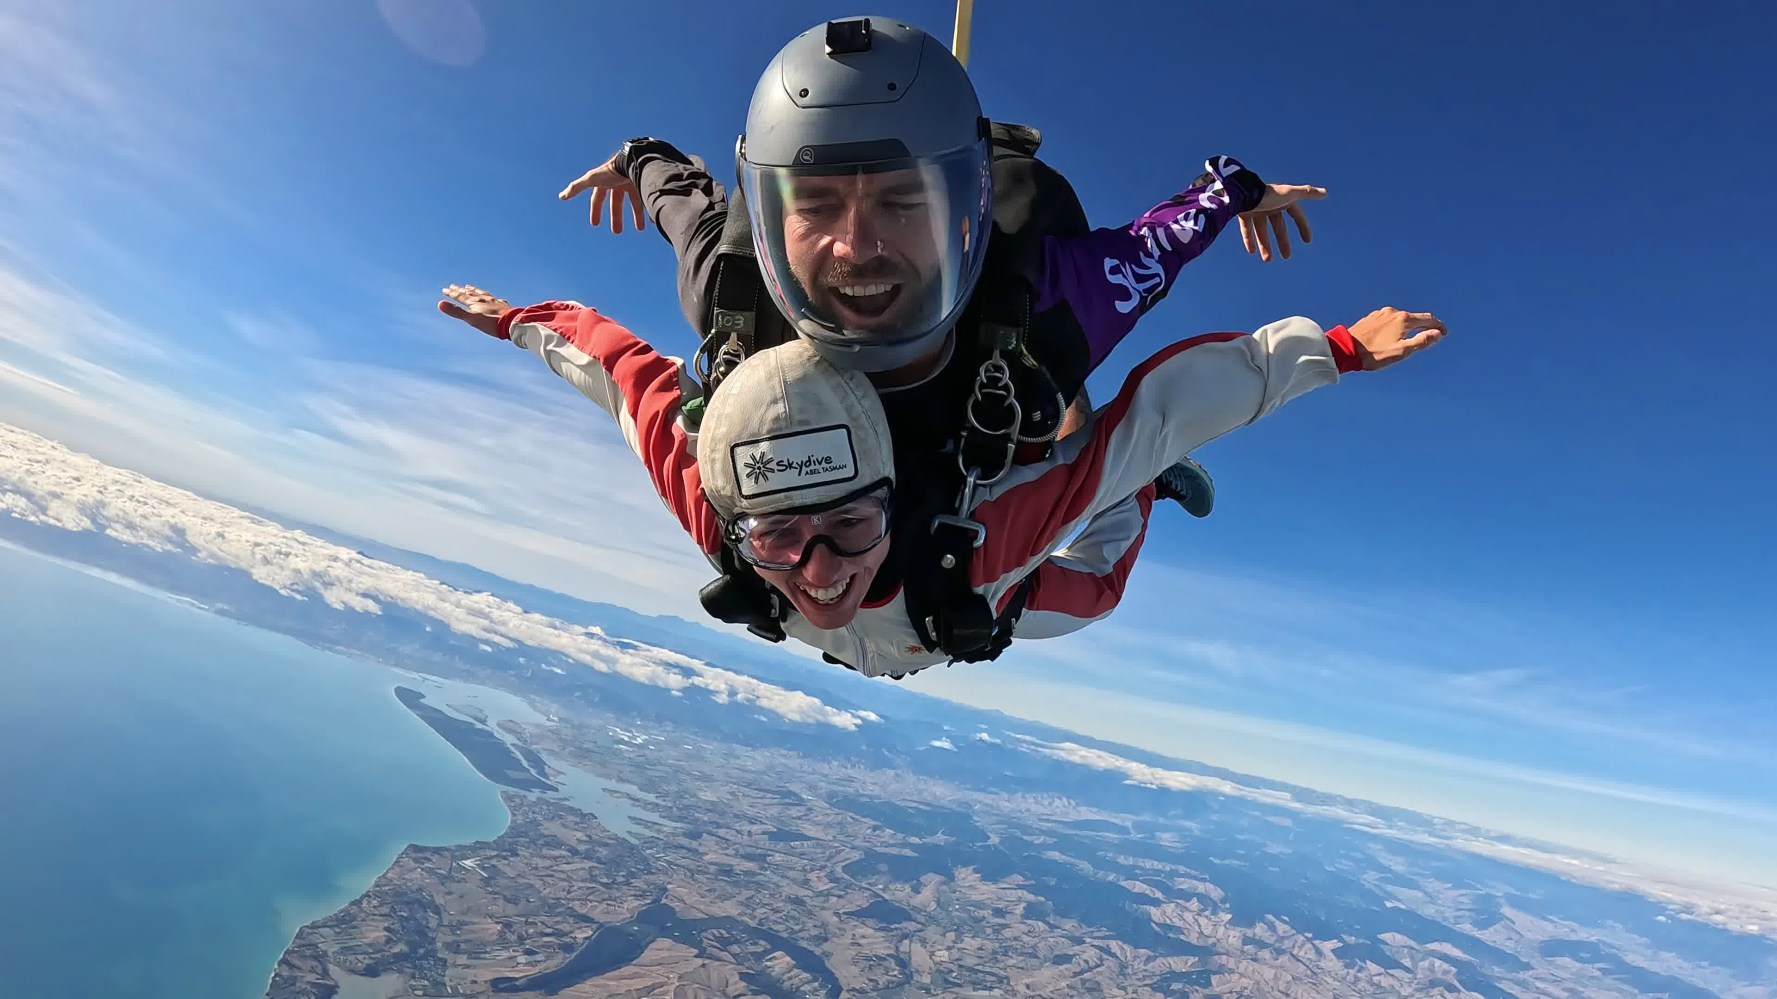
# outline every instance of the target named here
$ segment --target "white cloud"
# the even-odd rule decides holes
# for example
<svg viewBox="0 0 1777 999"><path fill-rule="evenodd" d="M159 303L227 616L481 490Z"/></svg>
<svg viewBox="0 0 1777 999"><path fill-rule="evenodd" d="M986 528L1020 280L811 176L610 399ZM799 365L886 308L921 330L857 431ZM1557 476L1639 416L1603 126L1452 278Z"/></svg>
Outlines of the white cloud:
<svg viewBox="0 0 1777 999"><path fill-rule="evenodd" d="M197 560L241 569L261 584L292 597L315 597L338 609L373 615L395 605L434 619L457 634L503 647L519 645L555 652L586 667L670 690L701 689L717 701L751 704L788 720L829 725L849 731L877 717L872 713L831 708L815 697L711 666L677 653L610 642L593 629L537 614L487 594L468 594L413 571L378 561L217 502L98 461L19 428L0 423L0 513L71 531L97 531L139 548L186 553Z"/></svg>
<svg viewBox="0 0 1777 999"><path fill-rule="evenodd" d="M1184 700L1175 693L1108 689L1101 671L1076 668L1067 683L1020 662L1020 682L957 669L922 681L921 689L942 697L1179 758L1440 816L1634 860L1648 869L1676 868L1722 882L1777 884L1770 844L1777 833L1777 816L1757 779L1737 781L1716 767L1709 781L1661 786L1655 774L1619 765L1604 778L1540 765L1528 766L1426 748L1425 742L1372 737L1330 727L1346 723L1336 704L1321 711L1328 724L1305 724ZM1325 693L1302 687L1292 693L1291 707L1324 704ZM1397 692L1381 689L1375 696L1394 698ZM1697 842L1711 842L1709 851L1694 849Z"/></svg>
<svg viewBox="0 0 1777 999"><path fill-rule="evenodd" d="M956 748L950 739L945 738L929 741L928 747L955 752Z"/></svg>
<svg viewBox="0 0 1777 999"><path fill-rule="evenodd" d="M1020 735L1018 744L1027 751L1094 769L1124 773L1129 783L1157 789L1216 793L1285 806L1300 806L1293 797L1286 792L1237 784L1220 778L1155 767L1125 758L1106 751L1071 743L1047 743Z"/></svg>

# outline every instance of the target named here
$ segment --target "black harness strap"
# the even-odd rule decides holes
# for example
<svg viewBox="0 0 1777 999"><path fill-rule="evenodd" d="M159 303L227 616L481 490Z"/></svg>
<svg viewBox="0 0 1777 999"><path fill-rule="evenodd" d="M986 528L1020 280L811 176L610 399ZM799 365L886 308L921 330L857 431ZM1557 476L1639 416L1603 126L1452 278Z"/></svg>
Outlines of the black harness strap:
<svg viewBox="0 0 1777 999"><path fill-rule="evenodd" d="M1034 576L1026 576L1016 586L1006 608L995 621L993 631L981 654L977 658L961 660L967 662L990 661L997 658L1011 644L1016 626L1024 611L1034 582Z"/></svg>
<svg viewBox="0 0 1777 999"><path fill-rule="evenodd" d="M725 334L735 338L746 355L754 352L761 283L747 208L742 192L738 188L730 193L722 236L717 247L718 260L713 297L710 334Z"/></svg>
<svg viewBox="0 0 1777 999"><path fill-rule="evenodd" d="M1011 643L1016 625L1026 606L1030 592L1033 587L1033 580L1029 576L1019 583L1013 592L1005 610L992 624L988 638L978 650L968 655L952 656L951 662L965 662L972 663L997 659ZM857 672L857 667L823 651L822 660L830 664L838 665ZM897 681L929 667L921 666L902 673L883 674L888 678Z"/></svg>
<svg viewBox="0 0 1777 999"><path fill-rule="evenodd" d="M702 395L698 411L706 405L720 383L739 363L758 349L757 336L762 288L744 196L738 188L730 193L723 231L716 250L716 261L707 331L696 360L696 372L702 385Z"/></svg>
<svg viewBox="0 0 1777 999"><path fill-rule="evenodd" d="M915 629L928 647L944 653L954 662L971 663L996 660L1010 646L1033 584L1031 576L1018 583L1004 611L995 616L987 599L972 590L951 591L951 604L942 607L943 593L941 585L935 587L934 599L940 603L940 612L934 616L914 619ZM954 577L951 572L941 572L941 577ZM909 587L909 609L912 614L911 591ZM961 583L967 587L966 574Z"/></svg>

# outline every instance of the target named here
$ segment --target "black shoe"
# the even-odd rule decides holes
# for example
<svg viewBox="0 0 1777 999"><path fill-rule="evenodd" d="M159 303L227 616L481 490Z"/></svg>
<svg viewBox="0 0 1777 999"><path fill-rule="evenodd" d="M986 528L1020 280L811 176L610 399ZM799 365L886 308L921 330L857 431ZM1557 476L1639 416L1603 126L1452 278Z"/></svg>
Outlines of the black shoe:
<svg viewBox="0 0 1777 999"><path fill-rule="evenodd" d="M1195 461L1187 457L1165 470L1155 481L1158 496L1175 501L1194 517L1203 518L1211 513L1214 503L1214 484L1208 473Z"/></svg>

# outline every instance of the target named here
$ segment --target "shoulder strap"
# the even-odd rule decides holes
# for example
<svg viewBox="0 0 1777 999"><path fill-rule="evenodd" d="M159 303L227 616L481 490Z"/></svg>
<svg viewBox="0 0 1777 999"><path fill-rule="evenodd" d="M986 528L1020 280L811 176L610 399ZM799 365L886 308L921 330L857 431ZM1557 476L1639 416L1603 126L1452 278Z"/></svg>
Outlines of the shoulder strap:
<svg viewBox="0 0 1777 999"><path fill-rule="evenodd" d="M754 250L751 228L743 192L737 187L730 192L722 234L717 245L713 286L711 290L705 337L696 357L695 369L702 386L699 414L724 378L746 357L758 349L757 336L762 285Z"/></svg>
<svg viewBox="0 0 1777 999"><path fill-rule="evenodd" d="M1061 173L1035 155L1041 143L1041 132L1028 126L996 122L990 126L994 191L994 221L999 232L995 235L1018 243L1023 236L1034 237L1035 256L1020 251L1015 261L1021 265L1034 264L1040 272L1042 241L1048 235L1077 236L1091 232L1087 216L1071 183ZM1034 273L1031 267L1023 266L1021 272Z"/></svg>
<svg viewBox="0 0 1777 999"><path fill-rule="evenodd" d="M994 227L977 293L976 317L982 357L998 352L1007 362L1018 408L1020 443L1047 444L1058 432L1072 381L1073 353L1084 353L1084 336L1077 330L1063 330L1058 338L1049 327L1068 318L1045 314L1042 342L1032 344L1034 304L1043 276L1047 237L1083 235L1091 229L1074 188L1062 174L1036 156L1042 133L1029 126L995 122L990 127L995 204ZM1050 355L1067 346L1066 373L1050 370L1061 358ZM1077 348L1058 341L1080 339Z"/></svg>
<svg viewBox="0 0 1777 999"><path fill-rule="evenodd" d="M729 193L726 218L717 248L717 263L709 328L709 334L727 334L740 338L744 351L753 352L761 286L747 207L741 189L737 187Z"/></svg>

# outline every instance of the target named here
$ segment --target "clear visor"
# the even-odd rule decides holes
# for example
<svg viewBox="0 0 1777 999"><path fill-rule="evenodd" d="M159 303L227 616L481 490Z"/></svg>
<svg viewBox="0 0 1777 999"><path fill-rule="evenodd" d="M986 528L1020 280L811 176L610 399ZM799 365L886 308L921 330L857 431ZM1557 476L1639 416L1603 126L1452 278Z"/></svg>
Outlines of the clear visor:
<svg viewBox="0 0 1777 999"><path fill-rule="evenodd" d="M832 509L815 513L749 515L738 518L729 526L730 537L742 558L757 566L774 569L793 569L805 561L816 542L826 542L839 556L850 557L866 553L882 542L889 532L889 515L886 493L872 493Z"/></svg>
<svg viewBox="0 0 1777 999"><path fill-rule="evenodd" d="M762 272L777 305L805 336L832 347L874 348L907 344L950 330L979 277L991 218L991 173L986 142L937 155L846 167L773 167L742 163L742 179Z"/></svg>

